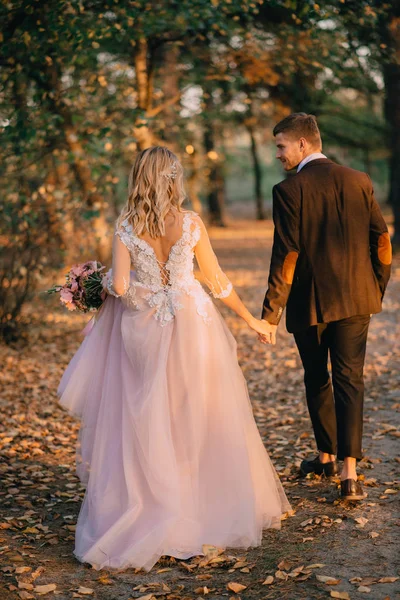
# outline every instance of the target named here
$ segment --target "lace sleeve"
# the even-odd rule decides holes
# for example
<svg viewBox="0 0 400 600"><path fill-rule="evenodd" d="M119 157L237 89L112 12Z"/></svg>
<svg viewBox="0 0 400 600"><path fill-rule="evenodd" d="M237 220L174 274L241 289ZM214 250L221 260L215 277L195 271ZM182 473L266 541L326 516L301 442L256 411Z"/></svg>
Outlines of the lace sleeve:
<svg viewBox="0 0 400 600"><path fill-rule="evenodd" d="M108 293L117 297L123 296L127 291L129 287L130 275L130 269L131 261L128 249L122 240L117 231L114 236L113 247L112 268L110 274L109 272L106 286Z"/></svg>
<svg viewBox="0 0 400 600"><path fill-rule="evenodd" d="M195 247L195 255L201 272L214 298L226 298L231 294L233 287L228 278L219 265L217 258L212 248L207 231L203 222L199 217L196 217L196 221L199 226L200 232L200 237L198 242Z"/></svg>

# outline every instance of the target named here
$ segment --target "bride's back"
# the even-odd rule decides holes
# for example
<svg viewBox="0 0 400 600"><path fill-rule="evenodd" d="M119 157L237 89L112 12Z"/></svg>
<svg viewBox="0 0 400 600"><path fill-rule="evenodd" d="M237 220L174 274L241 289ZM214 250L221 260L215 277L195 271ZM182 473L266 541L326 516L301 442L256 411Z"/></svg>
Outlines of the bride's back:
<svg viewBox="0 0 400 600"><path fill-rule="evenodd" d="M169 257L170 252L172 248L181 237L183 230L183 220L184 212L172 209L165 217L165 235L155 238L153 238L147 231L138 237L144 240L148 245L152 247L158 261L162 263L166 263Z"/></svg>

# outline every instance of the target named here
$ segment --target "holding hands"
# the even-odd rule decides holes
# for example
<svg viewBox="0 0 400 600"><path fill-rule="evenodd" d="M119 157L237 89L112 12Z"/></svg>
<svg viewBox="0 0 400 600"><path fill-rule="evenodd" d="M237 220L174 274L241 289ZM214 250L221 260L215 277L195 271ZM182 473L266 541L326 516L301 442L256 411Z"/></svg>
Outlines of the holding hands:
<svg viewBox="0 0 400 600"><path fill-rule="evenodd" d="M277 325L273 325L266 321L253 318L247 323L252 329L257 332L260 341L265 344L269 344L276 345L276 335Z"/></svg>

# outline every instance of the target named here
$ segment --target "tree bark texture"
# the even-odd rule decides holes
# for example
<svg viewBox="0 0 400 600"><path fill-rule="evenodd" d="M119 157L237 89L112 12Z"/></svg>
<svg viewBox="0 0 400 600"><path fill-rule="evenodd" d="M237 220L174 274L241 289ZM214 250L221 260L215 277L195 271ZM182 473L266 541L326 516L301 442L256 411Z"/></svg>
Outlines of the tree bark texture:
<svg viewBox="0 0 400 600"><path fill-rule="evenodd" d="M209 214L209 224L224 227L225 225L224 215L225 195L225 183L223 171L219 158L212 158L217 156L215 149L215 125L210 119L208 115L212 113L212 98L210 94L205 99L206 103L205 114L206 116L204 124L204 146L206 157L208 164L208 192L207 199Z"/></svg>
<svg viewBox="0 0 400 600"><path fill-rule="evenodd" d="M388 39L392 52L391 61L384 68L385 92L385 114L389 129L391 154L389 166L390 172L390 183L388 201L392 208L394 216L394 228L393 243L396 249L400 249L400 17L393 17L388 26Z"/></svg>
<svg viewBox="0 0 400 600"><path fill-rule="evenodd" d="M262 173L261 166L258 154L257 142L254 131L253 127L248 124L247 129L249 133L251 143L251 147L250 147L253 166L254 180L254 188L256 207L256 211L257 219L261 220L265 219L265 215L263 206L262 185Z"/></svg>

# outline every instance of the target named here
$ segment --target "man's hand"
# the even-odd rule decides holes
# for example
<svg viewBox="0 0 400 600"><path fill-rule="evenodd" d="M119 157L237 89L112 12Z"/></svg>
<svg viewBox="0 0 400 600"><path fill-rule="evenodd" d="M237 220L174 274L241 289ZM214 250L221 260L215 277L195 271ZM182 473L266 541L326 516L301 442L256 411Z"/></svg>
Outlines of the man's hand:
<svg viewBox="0 0 400 600"><path fill-rule="evenodd" d="M276 343L276 337L277 325L270 324L267 320L262 320L265 325L265 330L263 333L259 333L258 337L261 342L265 344L270 344L275 345Z"/></svg>

